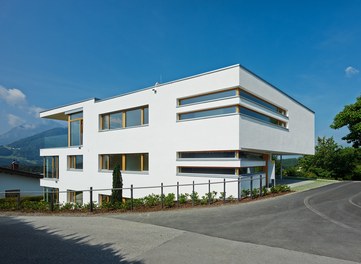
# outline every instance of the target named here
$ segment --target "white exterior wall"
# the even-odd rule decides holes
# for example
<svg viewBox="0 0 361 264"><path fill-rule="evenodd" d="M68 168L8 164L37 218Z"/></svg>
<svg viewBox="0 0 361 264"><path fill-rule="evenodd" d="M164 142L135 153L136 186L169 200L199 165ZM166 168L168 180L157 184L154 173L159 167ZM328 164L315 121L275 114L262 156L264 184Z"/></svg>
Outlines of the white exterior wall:
<svg viewBox="0 0 361 264"><path fill-rule="evenodd" d="M190 161L177 161L177 152L182 151L229 150L253 149L264 150L268 152L276 152L311 153L311 144L297 144L298 139L292 140L293 136L297 137L308 129L314 129L310 124L305 128L298 124L298 119L291 124L290 132L248 121L236 114L226 116L184 121L177 121L177 113L229 105L242 104L241 99L237 98L231 98L178 107L176 99L228 88L249 85L254 93L260 93L261 89L266 89L271 98L281 104L286 103L283 107L288 109L293 118L307 119L307 124L312 123L309 119L313 116L282 94L271 87L261 87L261 83L254 86L250 76L248 81L240 72L241 68L237 65L209 73L181 80L101 101L90 100L80 103L43 112L41 116L50 118L56 114L79 108L83 109L84 131L82 147L42 149L41 156L59 156L59 180L47 179L41 179L41 186L59 188L59 192L67 190L88 190L90 186L96 189L108 189L112 187L112 171L99 171L99 154L149 153L149 173L138 173L122 172L124 187L129 187L132 183L134 187L145 186L159 186L161 182L165 185L173 185L177 182L183 184L208 182L208 178L200 177L177 176L177 166L240 167L240 160ZM106 131L99 131L99 118L102 114L145 105L149 105L149 125L137 127ZM68 171L67 166L67 155L83 155L83 171ZM159 189L134 190L135 197L140 197L153 192L160 193ZM237 192L237 184L233 183L227 186L227 192L235 196ZM197 192L202 195L208 191L208 186L196 187ZM191 193L191 187L180 189L180 193ZM59 193L60 202L66 202L66 194ZM82 195L85 203L89 201L88 191ZM218 193L223 191L223 184L219 184L217 189ZM165 193L176 192L175 187L171 189L165 189ZM223 180L223 176L220 178L211 178L211 182ZM98 196L96 191L93 199L97 202ZM124 191L125 195L129 197L129 191ZM280 137L276 143L273 137ZM105 194L110 194L110 192L101 191ZM152 88L156 89L156 93L152 92ZM302 132L297 131L302 127Z"/></svg>
<svg viewBox="0 0 361 264"><path fill-rule="evenodd" d="M43 188L41 187L40 186L40 179L28 177L12 174L12 175L5 173L0 172L0 198L6 197L5 196L5 191L8 190L20 190L20 195L23 196L37 196L42 195Z"/></svg>

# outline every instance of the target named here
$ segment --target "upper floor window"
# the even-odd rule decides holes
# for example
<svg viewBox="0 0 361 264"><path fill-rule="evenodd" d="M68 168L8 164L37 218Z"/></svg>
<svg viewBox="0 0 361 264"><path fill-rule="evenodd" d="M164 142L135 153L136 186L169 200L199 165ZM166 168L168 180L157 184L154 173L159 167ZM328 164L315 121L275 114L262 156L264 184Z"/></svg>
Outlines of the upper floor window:
<svg viewBox="0 0 361 264"><path fill-rule="evenodd" d="M149 107L147 106L137 108L129 109L111 113L108 113L100 115L100 130L106 130L119 129L129 127L133 127L148 124L149 116Z"/></svg>
<svg viewBox="0 0 361 264"><path fill-rule="evenodd" d="M57 156L46 156L45 158L44 156L43 166L43 170L44 178L53 178L58 179L59 177L59 157Z"/></svg>
<svg viewBox="0 0 361 264"><path fill-rule="evenodd" d="M79 170L83 169L83 156L81 155L71 155L73 156L68 156L68 169L79 169Z"/></svg>
<svg viewBox="0 0 361 264"><path fill-rule="evenodd" d="M121 168L122 171L148 171L149 157L148 153L132 153L128 154L110 154L100 155L100 170L113 170L117 164L119 164Z"/></svg>
<svg viewBox="0 0 361 264"><path fill-rule="evenodd" d="M237 156L237 152L235 151L198 151L194 152L179 152L178 154L178 158L181 159L223 159L236 158Z"/></svg>
<svg viewBox="0 0 361 264"><path fill-rule="evenodd" d="M262 99L261 99L254 95L250 93L243 90L240 90L240 97L243 98L244 98L252 102L262 106L276 113L286 116L286 110L268 102Z"/></svg>
<svg viewBox="0 0 361 264"><path fill-rule="evenodd" d="M240 109L240 113L247 116L251 117L264 122L268 123L285 128L287 128L287 123L283 121L268 116L257 112L249 109L247 108L241 107Z"/></svg>
<svg viewBox="0 0 361 264"><path fill-rule="evenodd" d="M68 145L71 146L79 146L83 144L83 112L77 112L79 113L70 114L68 118Z"/></svg>
<svg viewBox="0 0 361 264"><path fill-rule="evenodd" d="M237 113L237 106L231 106L227 107L223 107L210 109L197 111L190 112L186 113L182 113L178 114L178 119L180 120L184 120L191 119L208 117L215 116L224 115L228 114Z"/></svg>
<svg viewBox="0 0 361 264"><path fill-rule="evenodd" d="M214 100L221 99L229 97L236 96L237 95L237 91L236 89L233 89L229 90L211 93L195 96L185 98L181 99L178 100L178 105L186 105L191 104L204 102Z"/></svg>

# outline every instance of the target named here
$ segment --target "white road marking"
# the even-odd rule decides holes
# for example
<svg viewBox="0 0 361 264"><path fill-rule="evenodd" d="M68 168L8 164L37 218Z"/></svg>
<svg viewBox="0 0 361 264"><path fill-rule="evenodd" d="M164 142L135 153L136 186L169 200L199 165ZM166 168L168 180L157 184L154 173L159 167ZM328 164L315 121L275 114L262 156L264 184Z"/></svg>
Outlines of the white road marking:
<svg viewBox="0 0 361 264"><path fill-rule="evenodd" d="M352 227L336 220L331 218L328 216L319 211L310 205L309 200L314 197L318 195L318 193L317 193L310 196L305 197L304 202L305 206L310 210L321 217L328 221L346 229L353 229ZM352 182L349 182L351 183L341 185L336 187L328 190L322 193L333 191L340 188L344 187L350 184L352 184Z"/></svg>
<svg viewBox="0 0 361 264"><path fill-rule="evenodd" d="M361 194L361 192L358 193L349 198L348 201L349 203L357 207L361 208L361 205L359 205L353 202L353 198L354 198L359 195Z"/></svg>

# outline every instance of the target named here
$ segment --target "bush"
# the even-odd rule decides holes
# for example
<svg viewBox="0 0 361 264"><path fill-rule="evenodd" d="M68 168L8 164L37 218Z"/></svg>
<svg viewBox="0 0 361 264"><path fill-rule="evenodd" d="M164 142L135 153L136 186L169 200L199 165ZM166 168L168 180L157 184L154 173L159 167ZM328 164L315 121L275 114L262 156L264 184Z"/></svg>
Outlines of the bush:
<svg viewBox="0 0 361 264"><path fill-rule="evenodd" d="M268 193L268 189L265 185L262 189L262 195L267 195Z"/></svg>
<svg viewBox="0 0 361 264"><path fill-rule="evenodd" d="M180 194L179 197L179 203L182 204L186 204L190 195L187 193L183 194Z"/></svg>
<svg viewBox="0 0 361 264"><path fill-rule="evenodd" d="M242 190L242 197L248 197L250 194L250 190L248 189L244 189L246 190Z"/></svg>
<svg viewBox="0 0 361 264"><path fill-rule="evenodd" d="M175 204L175 194L173 193L169 193L168 195L164 197L164 203L166 207L173 207Z"/></svg>
<svg viewBox="0 0 361 264"><path fill-rule="evenodd" d="M277 186L272 186L271 189L271 193L276 193L287 192L291 191L290 187L287 185L275 185Z"/></svg>
<svg viewBox="0 0 361 264"><path fill-rule="evenodd" d="M252 198L256 198L259 197L259 189L255 188L253 189L252 190Z"/></svg>
<svg viewBox="0 0 361 264"><path fill-rule="evenodd" d="M160 195L152 194L149 195L145 197L144 198L144 202L145 206L152 207L156 206L156 205L160 204L161 200L161 199Z"/></svg>
<svg viewBox="0 0 361 264"><path fill-rule="evenodd" d="M199 196L197 192L192 192L190 195L191 200L196 204L199 203L200 199L199 200Z"/></svg>

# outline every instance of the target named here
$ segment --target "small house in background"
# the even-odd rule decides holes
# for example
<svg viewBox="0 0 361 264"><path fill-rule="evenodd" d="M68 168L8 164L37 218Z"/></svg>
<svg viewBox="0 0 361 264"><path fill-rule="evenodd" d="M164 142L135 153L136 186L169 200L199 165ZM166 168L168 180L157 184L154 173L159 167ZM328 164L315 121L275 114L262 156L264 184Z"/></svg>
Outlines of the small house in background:
<svg viewBox="0 0 361 264"><path fill-rule="evenodd" d="M15 161L11 163L11 168L0 167L0 198L15 197L19 195L22 196L37 196L42 195L43 188L40 185L40 180L42 177L42 175L19 170L19 164Z"/></svg>

